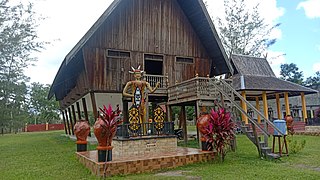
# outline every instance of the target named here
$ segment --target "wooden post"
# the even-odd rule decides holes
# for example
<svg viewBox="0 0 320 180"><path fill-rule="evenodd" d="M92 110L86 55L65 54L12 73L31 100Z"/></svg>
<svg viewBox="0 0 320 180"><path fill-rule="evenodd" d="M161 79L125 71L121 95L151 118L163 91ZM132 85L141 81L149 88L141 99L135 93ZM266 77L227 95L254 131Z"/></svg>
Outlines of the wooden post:
<svg viewBox="0 0 320 180"><path fill-rule="evenodd" d="M76 102L76 105L78 117L79 121L81 118L80 105L80 103L78 102Z"/></svg>
<svg viewBox="0 0 320 180"><path fill-rule="evenodd" d="M88 113L87 109L86 100L85 98L82 98L82 103L84 112L85 120L87 120L90 126L89 120Z"/></svg>
<svg viewBox="0 0 320 180"><path fill-rule="evenodd" d="M303 115L303 119L305 123L307 120L307 115L306 104L305 95L303 91L301 94L302 109Z"/></svg>
<svg viewBox="0 0 320 180"><path fill-rule="evenodd" d="M201 112L199 105L199 100L197 100L195 106L195 113L196 115L195 122L197 134L197 137L200 149L202 149L202 144L201 142L199 130L197 124L197 120L200 116L200 110Z"/></svg>
<svg viewBox="0 0 320 180"><path fill-rule="evenodd" d="M99 118L98 117L98 112L96 102L95 96L94 92L90 92L90 94L92 106L94 118L95 119Z"/></svg>
<svg viewBox="0 0 320 180"><path fill-rule="evenodd" d="M68 118L68 112L66 108L65 113L65 115L68 129L68 134L71 135L70 126L70 124Z"/></svg>
<svg viewBox="0 0 320 180"><path fill-rule="evenodd" d="M187 128L186 117L186 113L185 106L181 106L181 111L180 116L181 114L180 121L181 121L183 125L183 130L184 142L186 145L188 140L187 133Z"/></svg>
<svg viewBox="0 0 320 180"><path fill-rule="evenodd" d="M268 112L268 105L266 91L263 91L262 94L263 105L264 115L266 118L267 119L269 119Z"/></svg>
<svg viewBox="0 0 320 180"><path fill-rule="evenodd" d="M247 124L248 124L248 117L244 114L242 112L241 116L242 114L242 121L246 122L244 123ZM244 111L247 112L247 106L245 102L243 101L241 101L241 106ZM246 99L246 92L244 91L242 91L241 94L244 99Z"/></svg>
<svg viewBox="0 0 320 180"><path fill-rule="evenodd" d="M278 93L276 93L276 99L277 111L277 115L278 119L281 119L281 107L280 104L281 106L280 102L280 98Z"/></svg>
<svg viewBox="0 0 320 180"><path fill-rule="evenodd" d="M122 100L123 104L123 117L124 121L122 122L126 123L124 124L129 123L128 114L128 101L124 100Z"/></svg>
<svg viewBox="0 0 320 180"><path fill-rule="evenodd" d="M74 125L75 125L77 121L76 117L75 108L73 104L71 107L74 123ZM80 119L79 118L79 120L80 120Z"/></svg>
<svg viewBox="0 0 320 180"><path fill-rule="evenodd" d="M65 115L63 111L64 110L60 110L63 118L64 128L65 130L65 134L68 134L67 123L66 125Z"/></svg>
<svg viewBox="0 0 320 180"><path fill-rule="evenodd" d="M168 122L173 122L172 113L172 106L168 105L166 105L167 113L167 118Z"/></svg>
<svg viewBox="0 0 320 180"><path fill-rule="evenodd" d="M259 112L260 110L260 106L259 97L255 97L256 103L256 108ZM258 123L261 123L261 118L259 114L257 114L257 117Z"/></svg>
<svg viewBox="0 0 320 180"><path fill-rule="evenodd" d="M286 92L284 93L285 107L286 111L286 115L290 115L291 113L290 112L289 99L288 92Z"/></svg>
<svg viewBox="0 0 320 180"><path fill-rule="evenodd" d="M74 125L72 121L72 119L71 110L69 106L68 110L69 120L70 118L71 130L73 136L74 134Z"/></svg>
<svg viewBox="0 0 320 180"><path fill-rule="evenodd" d="M88 115L87 107L86 103L86 99L84 98L82 98L82 102L83 108L85 119L88 123L90 127L90 123ZM89 137L91 137L91 131L89 134Z"/></svg>

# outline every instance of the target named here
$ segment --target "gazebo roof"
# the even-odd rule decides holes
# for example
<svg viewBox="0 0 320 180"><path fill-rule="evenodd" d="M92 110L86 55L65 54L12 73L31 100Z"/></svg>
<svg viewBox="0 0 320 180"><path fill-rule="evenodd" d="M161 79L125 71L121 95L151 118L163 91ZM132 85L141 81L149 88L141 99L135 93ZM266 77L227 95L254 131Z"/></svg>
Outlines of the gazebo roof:
<svg viewBox="0 0 320 180"><path fill-rule="evenodd" d="M310 94L317 93L318 91L287 81L277 78L271 68L268 62L265 58L259 58L250 56L242 55L231 55L231 62L234 68L235 72L233 76L233 87L238 91L246 90L248 96L258 96L262 94L262 91L266 91L268 95L268 98L275 98L275 93L279 93L288 92L290 96L299 96L302 92L306 94Z"/></svg>

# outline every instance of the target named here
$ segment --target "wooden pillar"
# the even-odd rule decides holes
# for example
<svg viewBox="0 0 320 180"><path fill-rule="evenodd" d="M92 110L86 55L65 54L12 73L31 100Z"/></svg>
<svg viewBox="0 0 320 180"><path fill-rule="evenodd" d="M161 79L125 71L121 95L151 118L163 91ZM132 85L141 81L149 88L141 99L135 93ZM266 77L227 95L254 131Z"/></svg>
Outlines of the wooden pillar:
<svg viewBox="0 0 320 180"><path fill-rule="evenodd" d="M284 93L285 107L286 111L286 115L290 115L291 113L290 112L289 99L288 92L286 92Z"/></svg>
<svg viewBox="0 0 320 180"><path fill-rule="evenodd" d="M85 120L87 120L90 126L89 120L88 113L87 109L86 100L85 98L82 98L82 103L84 112Z"/></svg>
<svg viewBox="0 0 320 180"><path fill-rule="evenodd" d="M276 93L276 99L277 113L277 118L280 119L281 119L281 114L282 116L281 109L280 98L278 93Z"/></svg>
<svg viewBox="0 0 320 180"><path fill-rule="evenodd" d="M95 96L94 92L90 92L90 94L92 106L94 118L95 119L99 118L98 117L98 112L96 102Z"/></svg>
<svg viewBox="0 0 320 180"><path fill-rule="evenodd" d="M241 106L244 111L247 112L247 104L243 101L241 101ZM247 124L248 124L248 117L244 114L242 112L242 121L246 122L244 123ZM242 91L241 94L244 99L246 99L246 92L244 91Z"/></svg>
<svg viewBox="0 0 320 180"><path fill-rule="evenodd" d="M79 121L81 119L83 119L81 117L80 104L79 102L76 102L77 113Z"/></svg>
<svg viewBox="0 0 320 180"><path fill-rule="evenodd" d="M167 115L167 121L169 122L173 122L172 113L172 106L170 105L166 105Z"/></svg>
<svg viewBox="0 0 320 180"><path fill-rule="evenodd" d="M259 97L255 97L256 103L256 108L259 112L260 110ZM261 123L261 118L259 114L257 114L257 117L258 123Z"/></svg>
<svg viewBox="0 0 320 180"><path fill-rule="evenodd" d="M64 125L65 133L66 134L68 134L68 131L66 122L65 115L63 111L64 110L60 110L62 115Z"/></svg>
<svg viewBox="0 0 320 180"><path fill-rule="evenodd" d="M85 119L88 123L90 127L90 123L88 115L87 107L86 103L86 99L84 98L82 98L82 102L83 108ZM91 132L89 132L89 137L91 137Z"/></svg>
<svg viewBox="0 0 320 180"><path fill-rule="evenodd" d="M263 105L264 115L267 119L269 119L268 114L268 105L266 91L263 91L262 94Z"/></svg>
<svg viewBox="0 0 320 180"><path fill-rule="evenodd" d="M200 116L200 112L201 112L199 104L199 101L196 101L195 108L195 116L196 114L195 122L197 134L197 137L200 149L202 149L202 143L201 143L199 130L197 124L197 120Z"/></svg>
<svg viewBox="0 0 320 180"><path fill-rule="evenodd" d="M69 106L68 110L69 120L70 118L71 130L73 136L74 134L74 125L72 121L72 119L71 110Z"/></svg>
<svg viewBox="0 0 320 180"><path fill-rule="evenodd" d="M71 135L70 126L70 124L68 118L69 120L68 116L68 112L66 108L65 113L66 121L68 130L68 134Z"/></svg>
<svg viewBox="0 0 320 180"><path fill-rule="evenodd" d="M128 101L124 100L122 100L123 104L123 117L124 121L122 122L126 123L124 124L129 123L128 114Z"/></svg>
<svg viewBox="0 0 320 180"><path fill-rule="evenodd" d="M186 117L186 113L185 106L183 106L181 107L181 111L180 115L181 115L180 119L181 123L182 121L183 129L184 142L186 145L188 140L187 133L187 128Z"/></svg>
<svg viewBox="0 0 320 180"><path fill-rule="evenodd" d="M303 119L305 123L307 120L307 115L306 104L305 95L302 91L301 95L302 109L303 115Z"/></svg>
<svg viewBox="0 0 320 180"><path fill-rule="evenodd" d="M77 120L75 110L75 108L73 104L71 107L74 123L74 126L76 124ZM79 118L79 120L80 120L80 119Z"/></svg>

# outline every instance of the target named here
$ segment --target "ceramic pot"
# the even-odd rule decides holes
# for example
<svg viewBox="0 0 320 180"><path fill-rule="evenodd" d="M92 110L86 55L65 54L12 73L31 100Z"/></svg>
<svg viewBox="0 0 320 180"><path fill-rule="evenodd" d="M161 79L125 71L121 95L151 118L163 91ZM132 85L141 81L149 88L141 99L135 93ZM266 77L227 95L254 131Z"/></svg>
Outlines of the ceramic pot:
<svg viewBox="0 0 320 180"><path fill-rule="evenodd" d="M206 115L202 115L198 118L197 123L198 130L199 130L202 136L206 133L206 128L208 127L210 118L210 114L204 114Z"/></svg>
<svg viewBox="0 0 320 180"><path fill-rule="evenodd" d="M84 120L79 120L74 126L74 132L76 136L77 140L76 142L77 146L77 151L86 151L87 143L87 138L90 132L90 127L88 123L88 121Z"/></svg>
<svg viewBox="0 0 320 180"><path fill-rule="evenodd" d="M98 118L95 123L94 126L94 133L96 138L98 142L98 145L97 149L100 150L106 150L107 142L107 140L109 132L107 132L107 128L105 122L100 118Z"/></svg>

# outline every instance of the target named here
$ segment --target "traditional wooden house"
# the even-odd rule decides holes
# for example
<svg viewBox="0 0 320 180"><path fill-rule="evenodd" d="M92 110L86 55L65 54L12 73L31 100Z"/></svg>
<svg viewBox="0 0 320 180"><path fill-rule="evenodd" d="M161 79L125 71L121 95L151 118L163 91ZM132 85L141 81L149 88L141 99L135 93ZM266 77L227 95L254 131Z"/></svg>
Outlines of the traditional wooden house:
<svg viewBox="0 0 320 180"><path fill-rule="evenodd" d="M312 90L288 83L285 89L280 87L284 82L275 77L269 65L261 66L267 62L256 57L257 63L242 60L244 56L232 56L232 66L226 55L211 19L202 0L115 0L68 54L63 61L51 87L48 98L54 97L59 101L61 110L68 130L68 134L73 134L72 129L73 123L82 118L88 119L88 111L93 112L95 119L98 115L98 107L110 104L115 107L118 103L126 113L129 100L121 96L125 84L134 77L129 73L131 66L136 67L140 65L146 73L144 77L153 87L160 81L160 88L153 94L149 95L149 101L164 105L168 107L176 105L182 106L182 115L186 115L183 106L191 105L196 107L196 117L200 115L201 107L214 106L221 106L229 108L236 107L243 115L246 123L250 122L252 126L260 129L266 137L270 135L268 131L262 128L259 124L247 111L247 105L267 124L273 128L277 129L268 117L267 106L267 97L279 99L283 95L287 102L288 96L301 94L303 100L304 94L315 93ZM271 154L271 149L267 147L267 138L263 144L259 141L257 134L248 134L249 138L255 143L261 156L267 156ZM233 74L233 67L236 69L236 73L233 77L235 82L233 88L231 80L216 79L215 76L228 73ZM258 101L263 98L264 108L264 113L259 112L259 107L254 107L246 100L252 98ZM235 97L242 101L242 107L235 101ZM186 131L186 123L184 123L185 142L187 140ZM242 96L235 90L242 91ZM250 60L254 58L244 58ZM185 121L185 116L181 119Z"/></svg>
<svg viewBox="0 0 320 180"><path fill-rule="evenodd" d="M193 78L197 74L204 77L208 75L213 76L230 72L230 66L214 26L202 1L203 0L115 0L68 54L63 61L55 78L48 96L50 98L54 97L59 101L61 110L67 114L66 118L75 120L81 117L80 112L76 118L74 111L92 111L97 118L98 108L104 104L123 105L127 108L126 103L122 103L123 98L121 93L126 82L134 78L129 73L131 66L136 67L141 65L146 73L145 78L154 87L156 82L161 82L160 88L150 96L149 101L166 102L168 98L167 91L168 86Z"/></svg>

